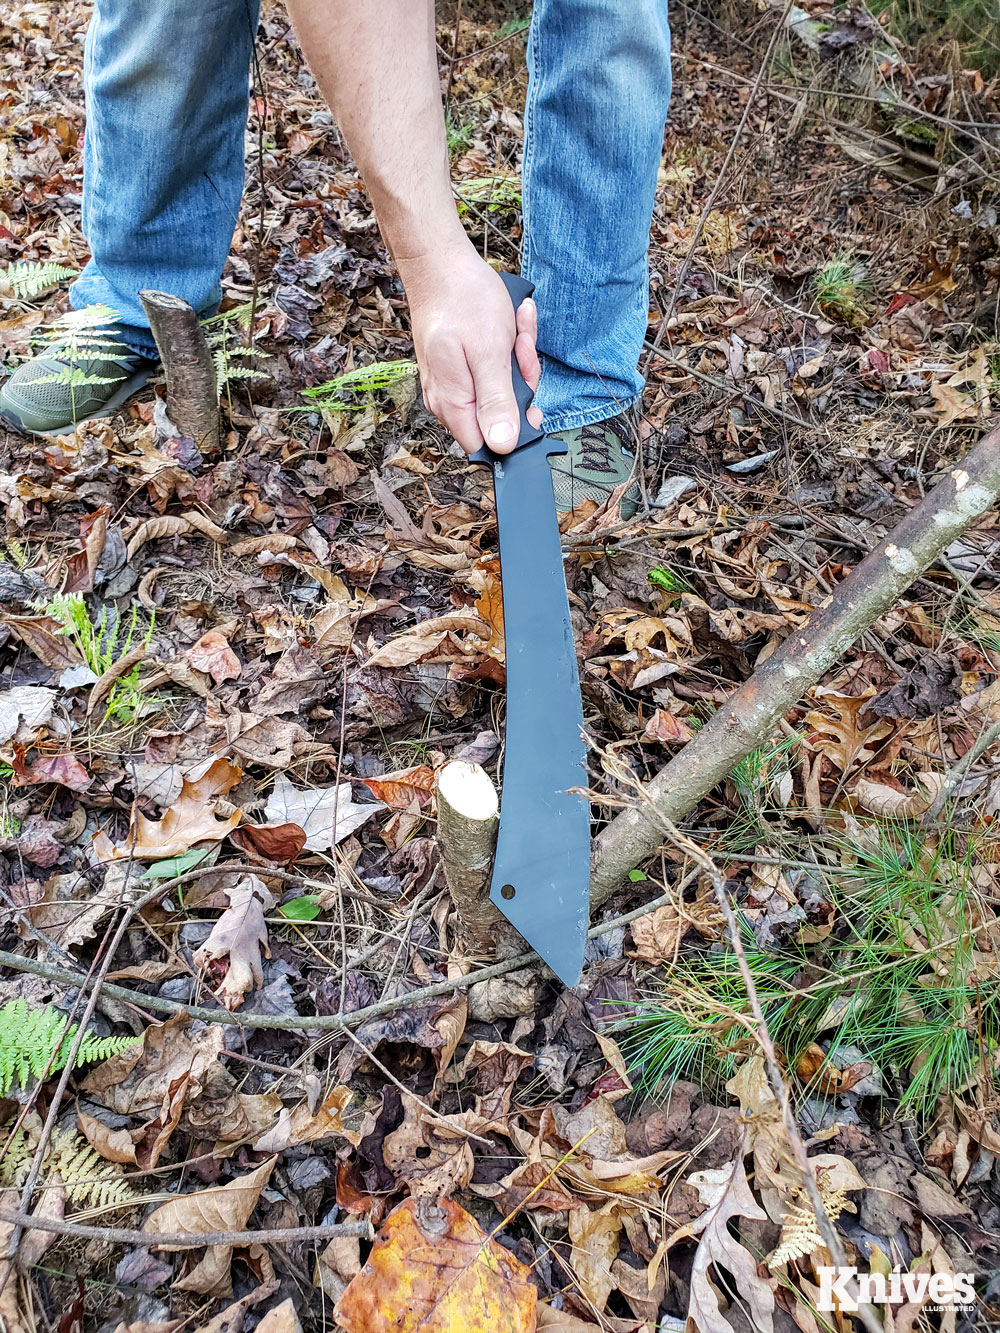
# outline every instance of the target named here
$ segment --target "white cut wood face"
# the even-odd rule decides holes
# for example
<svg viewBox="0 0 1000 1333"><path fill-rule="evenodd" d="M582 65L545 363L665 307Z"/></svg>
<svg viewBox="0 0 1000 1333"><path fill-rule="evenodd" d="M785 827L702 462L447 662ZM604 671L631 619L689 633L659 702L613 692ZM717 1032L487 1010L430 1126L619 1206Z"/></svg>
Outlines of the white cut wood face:
<svg viewBox="0 0 1000 1333"><path fill-rule="evenodd" d="M497 815L499 807L498 795L490 777L480 765L461 760L455 760L443 767L438 776L438 789L441 796L457 814L469 819L480 821L492 819Z"/></svg>

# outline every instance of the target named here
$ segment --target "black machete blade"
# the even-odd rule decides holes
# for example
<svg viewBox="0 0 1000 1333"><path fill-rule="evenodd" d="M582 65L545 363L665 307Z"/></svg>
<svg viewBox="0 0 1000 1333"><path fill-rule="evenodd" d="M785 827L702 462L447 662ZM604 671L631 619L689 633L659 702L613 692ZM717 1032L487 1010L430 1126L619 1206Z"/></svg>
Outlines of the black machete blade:
<svg viewBox="0 0 1000 1333"><path fill-rule="evenodd" d="M513 361L514 386L522 417L517 449L507 456L481 449L474 459L492 465L499 538L506 655L506 742L499 830L489 897L567 986L576 986L582 967L589 915L590 871L590 816L588 799L574 790L587 787L580 689L548 454L567 452L562 441L549 440L523 416L532 395ZM532 289L523 279L501 274L516 308Z"/></svg>

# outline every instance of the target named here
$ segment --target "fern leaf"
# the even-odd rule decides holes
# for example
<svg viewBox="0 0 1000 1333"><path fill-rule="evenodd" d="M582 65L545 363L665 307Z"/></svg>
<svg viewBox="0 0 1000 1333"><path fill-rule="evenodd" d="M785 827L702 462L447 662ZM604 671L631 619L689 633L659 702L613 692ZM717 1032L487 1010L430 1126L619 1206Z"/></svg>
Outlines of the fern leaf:
<svg viewBox="0 0 1000 1333"><path fill-rule="evenodd" d="M49 1007L30 1009L22 997L0 1008L0 1096L5 1096L15 1084L25 1087L31 1077L47 1077L61 1070L67 1062L79 1027L57 1011ZM77 1065L105 1059L126 1049L138 1039L131 1037L99 1038L88 1033L84 1037L76 1056Z"/></svg>
<svg viewBox="0 0 1000 1333"><path fill-rule="evenodd" d="M5 276L15 297L22 300L28 300L43 293L56 286L61 282L76 276L76 270L59 264L53 261L18 261L7 268Z"/></svg>
<svg viewBox="0 0 1000 1333"><path fill-rule="evenodd" d="M101 1158L80 1135L71 1129L54 1134L43 1164L43 1170L48 1178L57 1174L66 1188L67 1198L78 1207L106 1208L110 1206L127 1204L135 1199L135 1192L124 1177L121 1165Z"/></svg>

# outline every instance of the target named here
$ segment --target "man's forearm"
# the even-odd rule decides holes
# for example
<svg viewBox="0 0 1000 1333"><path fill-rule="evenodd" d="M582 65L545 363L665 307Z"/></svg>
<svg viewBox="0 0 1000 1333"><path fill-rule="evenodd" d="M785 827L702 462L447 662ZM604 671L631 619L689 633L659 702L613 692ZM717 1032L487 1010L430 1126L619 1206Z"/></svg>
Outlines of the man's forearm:
<svg viewBox="0 0 1000 1333"><path fill-rule="evenodd" d="M436 60L433 0L288 0L288 8L309 63L334 113L370 195L385 239L400 267L465 239L451 193L447 147Z"/></svg>

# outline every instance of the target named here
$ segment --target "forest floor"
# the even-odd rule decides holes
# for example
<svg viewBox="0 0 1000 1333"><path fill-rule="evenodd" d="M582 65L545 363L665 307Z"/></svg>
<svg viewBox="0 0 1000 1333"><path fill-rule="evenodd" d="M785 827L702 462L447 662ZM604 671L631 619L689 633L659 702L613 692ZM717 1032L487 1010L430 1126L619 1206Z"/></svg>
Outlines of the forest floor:
<svg viewBox="0 0 1000 1333"><path fill-rule="evenodd" d="M503 738L503 636L491 487L420 406L403 295L361 184L282 15L265 9L248 137L248 185L212 333L224 376L225 442L207 454L171 430L151 387L117 416L49 441L0 433L0 489L6 513L0 568L0 998L28 1005L0 1012L0 1231L20 1261L0 1268L0 1310L7 1333L335 1328L570 1330L834 1330L861 1326L858 1316L820 1312L818 1268L829 1262L768 1084L746 995L704 867L671 842L600 910L597 926L675 889L673 902L592 938L581 985L569 992L537 966L483 979L449 903L435 840L434 772L449 757L473 758L498 776ZM673 98L653 223L649 380L640 430L644 509L627 527L590 505L573 512L564 533L598 822L608 819L676 750L992 422L1000 388L997 89L946 52L909 58L858 12L811 5L814 22L788 31L778 9L735 8L725 21L677 8ZM1000 717L999 521L992 513L930 569L685 823L684 832L721 867L827 1209L861 1271L974 1276L976 1301L936 1313L932 1286L873 1315L886 1330L986 1328L1000 1319L1000 921L998 907L1000 756L989 746L942 805L943 779ZM66 305L65 282L81 265L82 43L89 5L10 3L0 21L0 356L13 367ZM526 26L484 2L438 32L456 193L471 235L500 269L517 268ZM84 973L108 978L72 1074L60 1022L85 1016ZM18 1198L55 1228L19 1237ZM245 1230L310 1228L275 1246L248 1242ZM156 1232L189 1236L187 1249L149 1248Z"/></svg>

